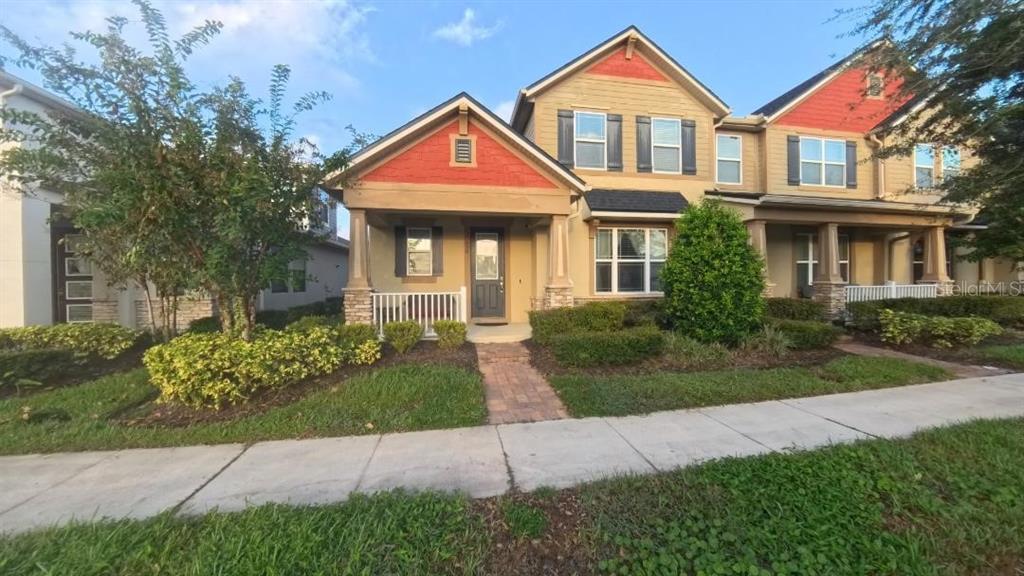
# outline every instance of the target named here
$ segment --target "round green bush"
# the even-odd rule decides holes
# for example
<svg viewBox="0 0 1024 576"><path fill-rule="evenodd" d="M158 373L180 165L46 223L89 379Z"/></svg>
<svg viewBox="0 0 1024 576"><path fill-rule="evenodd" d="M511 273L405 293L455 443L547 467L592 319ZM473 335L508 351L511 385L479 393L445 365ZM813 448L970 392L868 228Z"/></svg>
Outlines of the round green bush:
<svg viewBox="0 0 1024 576"><path fill-rule="evenodd" d="M464 344L466 340L467 332L466 324L458 321L450 320L438 320L433 323L434 330L437 334L439 348L446 350L452 350L458 348Z"/></svg>
<svg viewBox="0 0 1024 576"><path fill-rule="evenodd" d="M393 322L384 325L383 329L385 341L389 344L400 354L404 354L419 342L423 335L423 330L421 325L417 322L411 321Z"/></svg>
<svg viewBox="0 0 1024 576"><path fill-rule="evenodd" d="M676 222L677 233L661 276L665 294L665 312L677 331L704 342L718 342L733 346L761 327L764 313L764 298L763 259L749 243L748 233L738 213L711 200L687 208Z"/></svg>

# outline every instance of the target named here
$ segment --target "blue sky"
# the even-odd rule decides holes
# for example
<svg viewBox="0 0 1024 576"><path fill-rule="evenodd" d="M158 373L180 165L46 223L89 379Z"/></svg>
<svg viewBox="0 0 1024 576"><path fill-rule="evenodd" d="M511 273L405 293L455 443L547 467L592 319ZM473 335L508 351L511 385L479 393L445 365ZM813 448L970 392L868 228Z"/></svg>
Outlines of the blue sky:
<svg viewBox="0 0 1024 576"><path fill-rule="evenodd" d="M464 89L506 118L518 90L633 23L721 97L738 114L746 114L850 52L860 40L841 36L855 25L848 17L832 20L836 10L859 7L863 2L790 1L650 2L374 2L239 0L154 0L154 4L163 10L173 32L180 33L206 18L224 22L224 32L190 62L193 77L208 87L221 83L230 75L240 75L257 95L265 92L270 69L277 62L293 66L293 94L326 89L335 99L302 118L299 130L329 152L348 144L347 124L361 131L382 135ZM33 42L53 44L66 41L68 30L101 29L105 17L115 13L135 17L132 5L117 1L0 0L0 22ZM10 70L33 82L39 78L30 71ZM0 53L11 55L9 46L0 45Z"/></svg>

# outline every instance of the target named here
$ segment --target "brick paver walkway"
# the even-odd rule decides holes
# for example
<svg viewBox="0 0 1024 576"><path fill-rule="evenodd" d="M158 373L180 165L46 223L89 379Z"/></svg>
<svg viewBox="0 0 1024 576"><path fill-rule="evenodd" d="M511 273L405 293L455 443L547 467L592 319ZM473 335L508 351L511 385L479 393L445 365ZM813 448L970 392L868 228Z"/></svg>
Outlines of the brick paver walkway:
<svg viewBox="0 0 1024 576"><path fill-rule="evenodd" d="M484 379L486 399L490 424L502 424L518 422L532 422L568 418L567 411L557 395L545 379L529 362L529 351L520 343L476 344L479 367Z"/></svg>

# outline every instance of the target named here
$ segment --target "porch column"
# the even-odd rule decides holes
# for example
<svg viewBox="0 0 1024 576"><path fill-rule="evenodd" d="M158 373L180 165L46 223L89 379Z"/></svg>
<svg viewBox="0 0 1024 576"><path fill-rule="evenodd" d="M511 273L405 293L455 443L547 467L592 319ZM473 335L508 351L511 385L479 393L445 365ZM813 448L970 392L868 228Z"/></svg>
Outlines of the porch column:
<svg viewBox="0 0 1024 576"><path fill-rule="evenodd" d="M813 299L824 304L828 315L832 318L839 318L845 310L845 284L841 275L839 260L838 223L824 223L819 226L817 247L818 251L818 266L814 281L814 294Z"/></svg>
<svg viewBox="0 0 1024 576"><path fill-rule="evenodd" d="M366 212L362 209L351 209L350 213L350 234L348 278L346 287L343 291L345 318L346 323L354 324L359 323L367 324L372 322L372 299L368 276L368 249Z"/></svg>
<svg viewBox="0 0 1024 576"><path fill-rule="evenodd" d="M545 289L545 308L569 307L573 306L572 283L569 271L569 246L568 218L564 215L552 215L549 231L548 277Z"/></svg>
<svg viewBox="0 0 1024 576"><path fill-rule="evenodd" d="M945 228L941 226L935 226L928 229L925 235L924 247L925 251L924 273L920 283L937 284L937 295L942 296L953 294L953 281L949 278L946 268Z"/></svg>
<svg viewBox="0 0 1024 576"><path fill-rule="evenodd" d="M763 292L764 297L771 297L773 292L774 285L770 280L768 268L768 258L766 232L766 222L763 220L751 220L746 222L749 238L749 243L762 257L764 264L763 275L765 286Z"/></svg>

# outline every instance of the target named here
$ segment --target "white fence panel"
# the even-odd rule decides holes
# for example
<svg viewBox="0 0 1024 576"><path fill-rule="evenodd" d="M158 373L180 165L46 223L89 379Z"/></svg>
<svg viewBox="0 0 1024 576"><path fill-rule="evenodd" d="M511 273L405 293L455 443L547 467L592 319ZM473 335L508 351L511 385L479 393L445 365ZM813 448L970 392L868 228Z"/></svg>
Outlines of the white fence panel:
<svg viewBox="0 0 1024 576"><path fill-rule="evenodd" d="M934 284L922 284L900 285L893 283L888 283L884 285L854 286L845 286L846 303L902 298L936 298L938 294L938 287Z"/></svg>
<svg viewBox="0 0 1024 576"><path fill-rule="evenodd" d="M436 337L434 322L438 320L452 320L465 322L467 317L466 308L466 288L462 287L458 292L414 292L372 293L372 323L377 328L379 336L383 337L383 326L388 323L412 320L418 322L423 328L424 339Z"/></svg>

